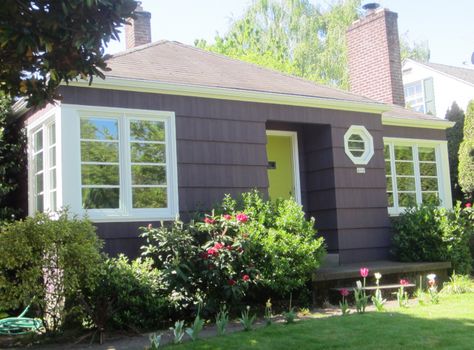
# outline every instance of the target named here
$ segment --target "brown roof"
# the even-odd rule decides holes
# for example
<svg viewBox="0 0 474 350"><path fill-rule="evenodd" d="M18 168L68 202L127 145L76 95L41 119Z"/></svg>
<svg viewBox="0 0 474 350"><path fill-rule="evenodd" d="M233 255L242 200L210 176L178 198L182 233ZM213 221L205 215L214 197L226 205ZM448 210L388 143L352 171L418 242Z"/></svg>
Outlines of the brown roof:
<svg viewBox="0 0 474 350"><path fill-rule="evenodd" d="M111 70L104 74L109 77L135 79L179 84L262 92L322 98L335 100L373 104L378 102L365 97L335 88L317 84L313 82L252 64L174 41L160 41L144 45L113 55L107 62ZM438 118L411 111L401 107L393 106L389 114L396 117L412 119L439 120Z"/></svg>
<svg viewBox="0 0 474 350"><path fill-rule="evenodd" d="M420 63L440 72L447 74L474 85L474 69L470 68L456 67L442 64L426 62L427 63L419 62Z"/></svg>

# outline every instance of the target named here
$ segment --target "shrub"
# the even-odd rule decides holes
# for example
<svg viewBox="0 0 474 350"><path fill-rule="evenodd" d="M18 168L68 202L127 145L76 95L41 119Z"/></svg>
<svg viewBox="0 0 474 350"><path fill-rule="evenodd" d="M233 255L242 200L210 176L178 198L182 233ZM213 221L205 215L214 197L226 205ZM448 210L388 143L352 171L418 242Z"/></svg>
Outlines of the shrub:
<svg viewBox="0 0 474 350"><path fill-rule="evenodd" d="M318 268L325 253L324 239L316 236L315 223L314 218L306 219L301 206L293 200L278 200L274 202L264 200L258 191L241 194L240 203L228 197L224 200L222 207L235 212L241 210L248 214L253 220L249 223L248 230L252 255L260 274L260 279L262 284L278 294L283 295L305 286L314 271Z"/></svg>
<svg viewBox="0 0 474 350"><path fill-rule="evenodd" d="M409 262L426 261L451 261L453 268L461 273L469 273L471 269L471 264L472 258L469 249L469 239L473 232L473 226L472 222L469 218L469 208L461 208L459 201L452 211L446 209L433 206L423 206L411 208L394 220L394 225L395 234L393 240L393 252L398 259Z"/></svg>
<svg viewBox="0 0 474 350"><path fill-rule="evenodd" d="M32 302L33 309L38 309L48 330L58 331L65 316L75 308L68 301L74 299L80 294L81 289L90 285L94 282L94 275L100 260L100 251L101 243L96 236L94 226L87 220L81 220L76 217L69 215L67 211L61 211L54 220L47 214L41 213L23 220L5 224L0 230L0 309L20 309Z"/></svg>
<svg viewBox="0 0 474 350"><path fill-rule="evenodd" d="M122 329L145 330L159 327L168 317L167 301L162 287L160 271L152 267L152 259L138 259L131 261L125 256L121 255L116 258L104 259L95 275L96 283L90 288L84 290L83 303L87 318L99 331L114 329Z"/></svg>
<svg viewBox="0 0 474 350"><path fill-rule="evenodd" d="M464 117L465 119L464 111L460 109L456 102L453 102L451 106L446 113L446 119L450 121L455 122L454 126L446 130L446 134L448 142L448 150L450 173L452 194L454 203L458 200L463 200L463 194L459 185L458 180L459 152L459 146L463 139Z"/></svg>
<svg viewBox="0 0 474 350"><path fill-rule="evenodd" d="M467 108L464 124L464 134L462 142L459 149L459 184L467 199L469 200L473 200L474 192L474 100L471 100Z"/></svg>
<svg viewBox="0 0 474 350"><path fill-rule="evenodd" d="M443 294L453 294L474 293L474 280L468 275L457 275L454 272L449 281L444 283L441 292Z"/></svg>

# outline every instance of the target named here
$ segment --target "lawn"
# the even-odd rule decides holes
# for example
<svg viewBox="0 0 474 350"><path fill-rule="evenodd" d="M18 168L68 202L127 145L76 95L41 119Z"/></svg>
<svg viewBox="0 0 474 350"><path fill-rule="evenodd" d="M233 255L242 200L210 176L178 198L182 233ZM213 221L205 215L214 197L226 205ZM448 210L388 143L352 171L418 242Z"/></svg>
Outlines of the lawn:
<svg viewBox="0 0 474 350"><path fill-rule="evenodd" d="M193 349L220 349L224 350L243 349L299 349L414 349L474 349L474 293L441 297L439 305L414 305L402 310L395 308L383 313L372 312L361 315L356 314L343 317L333 317L307 320L288 325L280 324L248 332L240 332L224 336L201 340L194 343L187 343L170 348L178 350Z"/></svg>

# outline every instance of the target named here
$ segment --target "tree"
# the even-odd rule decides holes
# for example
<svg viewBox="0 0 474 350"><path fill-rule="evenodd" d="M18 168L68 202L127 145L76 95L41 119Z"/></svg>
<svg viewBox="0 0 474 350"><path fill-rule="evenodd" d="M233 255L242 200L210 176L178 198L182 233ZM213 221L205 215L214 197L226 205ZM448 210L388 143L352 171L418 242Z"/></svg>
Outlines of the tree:
<svg viewBox="0 0 474 350"><path fill-rule="evenodd" d="M412 59L419 62L428 62L430 58L430 52L429 45L427 41L416 41L410 42L407 32L400 36L400 51L402 63L406 59Z"/></svg>
<svg viewBox="0 0 474 350"><path fill-rule="evenodd" d="M459 149L459 184L466 197L467 200L473 200L474 194L474 100L471 100L468 105L464 123L464 134L462 142Z"/></svg>
<svg viewBox="0 0 474 350"><path fill-rule="evenodd" d="M338 1L323 11L306 0L256 0L247 10L242 18L234 21L225 36L216 36L214 44L209 44L204 40L196 40L195 45L208 50L315 81L320 83L348 88L348 74L345 38L345 32L349 26L358 16L357 10L360 5L360 0Z"/></svg>
<svg viewBox="0 0 474 350"><path fill-rule="evenodd" d="M56 96L56 89L62 81L68 82L79 77L88 78L91 83L94 76L104 77L102 70L107 70L104 48L111 39L118 40L118 27L126 23L126 19L132 15L137 3L133 0L76 0L60 1L38 0L2 0L0 7L0 91L11 97L23 96L27 98L30 105L38 105L45 101L52 101Z"/></svg>
<svg viewBox="0 0 474 350"><path fill-rule="evenodd" d="M5 97L0 93L0 222L11 219L13 215L17 216L22 214L15 204L16 200L20 196L17 192L19 183L26 173L26 153L25 136L18 121L13 120L10 112L11 104L10 99Z"/></svg>
<svg viewBox="0 0 474 350"><path fill-rule="evenodd" d="M464 111L460 109L456 102L453 102L451 108L447 110L446 119L456 123L454 126L446 131L447 138L451 180L451 186L453 197L453 202L460 200L462 200L463 196L461 189L458 182L458 170L459 160L458 156L459 152L459 147L463 138L464 118Z"/></svg>
<svg viewBox="0 0 474 350"><path fill-rule="evenodd" d="M323 10L306 0L255 0L240 19L234 20L225 36L217 35L213 44L209 44L204 40L196 40L195 45L202 48L269 68L308 79L321 84L330 85L345 89L349 89L349 80L346 43L346 32L349 27L359 16L360 0L335 0ZM401 38L402 58L412 58L424 61L429 60L429 49L426 42L410 44L405 33Z"/></svg>

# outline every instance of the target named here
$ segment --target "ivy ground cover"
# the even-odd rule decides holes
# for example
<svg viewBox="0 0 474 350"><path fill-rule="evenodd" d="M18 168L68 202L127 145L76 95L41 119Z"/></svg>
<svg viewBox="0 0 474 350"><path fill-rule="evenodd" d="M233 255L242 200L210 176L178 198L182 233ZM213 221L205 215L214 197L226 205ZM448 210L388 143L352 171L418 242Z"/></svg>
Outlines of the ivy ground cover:
<svg viewBox="0 0 474 350"><path fill-rule="evenodd" d="M332 317L302 321L287 325L280 324L258 329L250 332L240 332L228 335L183 344L172 348L177 350L196 349L203 350L264 349L346 349L472 349L473 343L472 335L474 331L474 294L441 296L439 305L411 305L407 308L400 308L389 309L385 312L371 312L364 314L354 314L342 317Z"/></svg>

